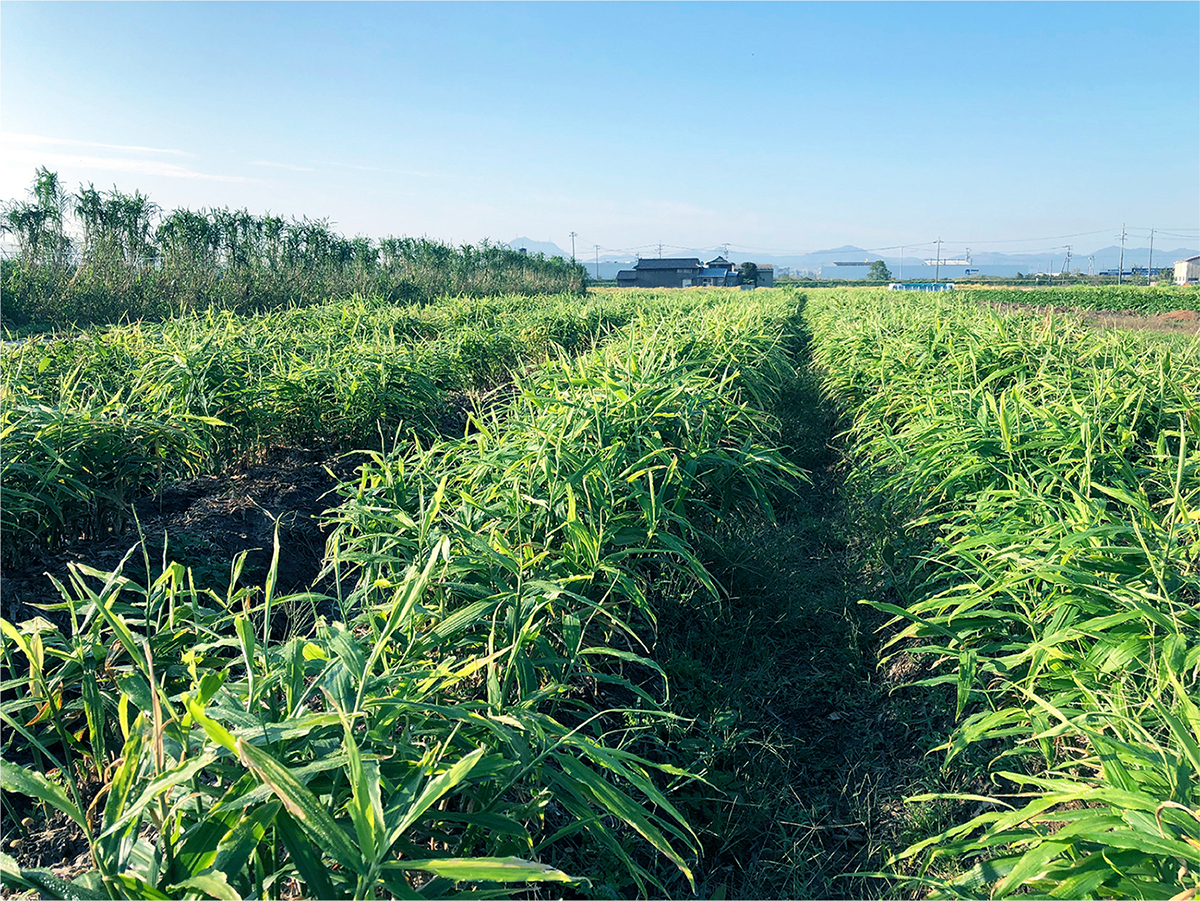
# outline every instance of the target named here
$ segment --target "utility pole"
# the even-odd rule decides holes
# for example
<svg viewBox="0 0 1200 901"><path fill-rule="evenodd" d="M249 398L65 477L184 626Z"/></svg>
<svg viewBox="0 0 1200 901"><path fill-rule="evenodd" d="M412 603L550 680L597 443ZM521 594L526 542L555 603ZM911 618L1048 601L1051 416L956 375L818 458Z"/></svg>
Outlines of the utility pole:
<svg viewBox="0 0 1200 901"><path fill-rule="evenodd" d="M899 280L903 282L903 264L904 248L902 245L900 248L901 253L900 253L899 276Z"/></svg>
<svg viewBox="0 0 1200 901"><path fill-rule="evenodd" d="M1066 254L1060 275L1065 278L1070 263L1073 245L1066 245Z"/></svg>
<svg viewBox="0 0 1200 901"><path fill-rule="evenodd" d="M1150 234L1149 256L1147 268L1147 286L1151 285L1150 284L1152 269L1153 241L1154 231L1152 227Z"/></svg>
<svg viewBox="0 0 1200 901"><path fill-rule="evenodd" d="M939 281L940 267L940 245L943 240L939 237L937 240L937 250L935 266L935 283Z"/></svg>
<svg viewBox="0 0 1200 901"><path fill-rule="evenodd" d="M662 243L658 243L658 258L662 259L662 247L663 247Z"/></svg>
<svg viewBox="0 0 1200 901"><path fill-rule="evenodd" d="M1126 229L1125 224L1123 224L1122 233L1120 237L1121 247L1118 270L1118 285L1122 285L1123 271L1123 255L1126 236Z"/></svg>
<svg viewBox="0 0 1200 901"><path fill-rule="evenodd" d="M596 256L596 280L599 281L599 261L598 256L600 247L597 243L594 247Z"/></svg>
<svg viewBox="0 0 1200 901"><path fill-rule="evenodd" d="M570 235L572 244L571 259L574 264L576 260L575 255L575 243L574 239L577 237L577 233L571 230Z"/></svg>
<svg viewBox="0 0 1200 901"><path fill-rule="evenodd" d="M1094 255L1089 255L1088 259L1089 261L1089 269L1088 273L1089 277L1094 276Z"/></svg>

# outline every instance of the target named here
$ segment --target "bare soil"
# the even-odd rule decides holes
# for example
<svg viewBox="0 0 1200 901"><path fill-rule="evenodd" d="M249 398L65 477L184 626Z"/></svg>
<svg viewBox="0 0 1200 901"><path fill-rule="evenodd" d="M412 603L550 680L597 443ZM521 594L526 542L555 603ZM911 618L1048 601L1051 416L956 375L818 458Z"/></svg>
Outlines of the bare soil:
<svg viewBox="0 0 1200 901"><path fill-rule="evenodd" d="M148 555L152 579L161 572L165 535L168 559L193 568L198 587L217 587L207 577L228 581L230 562L243 550L248 554L239 585L261 583L269 568L274 546L275 522L279 523L280 548L276 592L282 594L312 589L323 560L328 529L322 522L323 513L339 504L334 488L351 477L361 458L356 453L340 454L323 447L272 446L257 458L219 474L204 475L170 484L158 494L142 497L134 506L146 547L136 549L122 572L136 581L147 576L145 561ZM66 584L70 563L81 563L106 572L116 568L140 539L137 528L81 539L33 560L29 564L0 572L0 615L14 623L45 614L36 605L61 601L49 575ZM502 402L511 390L505 384L490 392L450 392L440 416L437 429L441 435L461 435L468 426L468 414Z"/></svg>
<svg viewBox="0 0 1200 901"><path fill-rule="evenodd" d="M338 503L333 488L353 472L354 458L332 456L323 450L275 446L259 461L220 475L204 475L170 485L160 495L143 498L135 505L145 543L145 556L139 547L126 564L124 574L137 581L145 577L145 560L148 555L152 578L161 571L165 535L168 558L193 567L199 586L205 586L205 577L228 580L229 564L238 553L248 552L240 584L260 583L270 567L277 521L281 547L277 576L277 592L284 593L306 590L318 576L328 530L320 516ZM76 562L106 571L115 569L140 539L135 529L75 542L22 568L4 572L0 580L0 605L4 618L16 623L44 613L37 606L61 600L49 576L66 583L69 564Z"/></svg>

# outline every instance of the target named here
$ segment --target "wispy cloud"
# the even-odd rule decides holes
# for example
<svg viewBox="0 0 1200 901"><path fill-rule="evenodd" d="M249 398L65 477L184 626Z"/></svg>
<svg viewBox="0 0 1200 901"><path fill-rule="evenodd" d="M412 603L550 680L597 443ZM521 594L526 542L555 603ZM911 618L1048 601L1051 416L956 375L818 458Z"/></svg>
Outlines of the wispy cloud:
<svg viewBox="0 0 1200 901"><path fill-rule="evenodd" d="M112 157L76 157L63 155L62 160L69 164L102 170L130 172L134 173L175 178L207 180L240 183L254 182L256 179L238 176L205 173L172 163L160 161Z"/></svg>
<svg viewBox="0 0 1200 901"><path fill-rule="evenodd" d="M299 172L311 172L316 170L311 167L307 167L277 162L267 161L252 161L249 165L277 168Z"/></svg>
<svg viewBox="0 0 1200 901"><path fill-rule="evenodd" d="M253 182L257 180L240 176L206 173L183 163L154 157L160 155L190 157L195 155L179 150L142 147L7 133L0 133L0 159L7 170L23 169L31 170L39 166L71 172L73 177L80 177L80 172L120 172L162 177L240 183Z"/></svg>
<svg viewBox="0 0 1200 901"><path fill-rule="evenodd" d="M64 169L78 169L129 173L176 178L246 183L256 181L245 177L204 173L170 162L122 157L100 157L53 153L28 152L24 153L5 154L6 165L27 168L45 166L53 170Z"/></svg>
<svg viewBox="0 0 1200 901"><path fill-rule="evenodd" d="M317 161L319 165L325 165L362 171L383 173L425 178L434 178L447 177L435 173L379 167L350 164L331 161Z"/></svg>
<svg viewBox="0 0 1200 901"><path fill-rule="evenodd" d="M72 139L54 138L50 137L17 133L3 132L0 136L1 140L27 146L71 146L115 150L125 152L193 156L193 154L177 149L158 148L130 145L120 145Z"/></svg>

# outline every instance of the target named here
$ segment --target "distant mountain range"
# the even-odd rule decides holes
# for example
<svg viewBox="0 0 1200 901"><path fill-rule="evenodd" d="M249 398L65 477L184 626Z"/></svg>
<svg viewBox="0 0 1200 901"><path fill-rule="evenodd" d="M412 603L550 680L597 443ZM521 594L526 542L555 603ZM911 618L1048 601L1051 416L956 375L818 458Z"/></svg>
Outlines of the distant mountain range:
<svg viewBox="0 0 1200 901"><path fill-rule="evenodd" d="M851 244L804 254L778 255L734 252L728 257L735 262L751 261L825 277L863 278L867 268L834 266L834 262L882 259L895 276L932 277L936 267L922 265L926 255L905 252L904 257L875 253ZM1062 271L1065 254L1061 250L1056 254L971 252L971 268L990 275ZM1086 253L1072 253L1070 270L1099 272L1116 269L1121 258L1121 248L1114 244ZM1173 266L1175 261L1200 255L1200 250L1189 248L1163 248L1155 246L1152 263L1155 269ZM515 249L523 247L530 253L569 258L571 254L552 242L518 238L508 243ZM633 267L635 258L610 254L600 254L599 278L612 279L620 269ZM1150 248L1126 245L1123 263L1126 270L1147 265ZM724 249L718 247L706 249L675 250L669 255L682 258L697 257L704 262L722 254ZM595 260L577 248L577 259L595 276L597 266ZM957 259L965 251L943 246L942 259ZM943 265L941 275L948 277L961 274L964 267Z"/></svg>

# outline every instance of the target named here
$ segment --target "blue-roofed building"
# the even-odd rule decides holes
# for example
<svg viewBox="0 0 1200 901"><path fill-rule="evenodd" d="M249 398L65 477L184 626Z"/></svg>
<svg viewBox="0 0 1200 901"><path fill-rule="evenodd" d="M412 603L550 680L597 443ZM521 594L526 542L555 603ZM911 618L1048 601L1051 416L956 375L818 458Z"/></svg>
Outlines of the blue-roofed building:
<svg viewBox="0 0 1200 901"><path fill-rule="evenodd" d="M732 268L706 267L700 269L697 279L696 284L704 286L733 286L738 284L738 275Z"/></svg>
<svg viewBox="0 0 1200 901"><path fill-rule="evenodd" d="M618 287L639 287L652 288L709 286L730 287L739 286L742 282L741 275L735 265L722 256L703 264L698 258L640 258L633 269L618 271L617 281ZM761 266L759 270L759 286L773 285L773 269L769 266Z"/></svg>
<svg viewBox="0 0 1200 901"><path fill-rule="evenodd" d="M706 263L699 273L697 284L708 286L737 286L740 282L739 275L734 265L722 256L718 257Z"/></svg>

